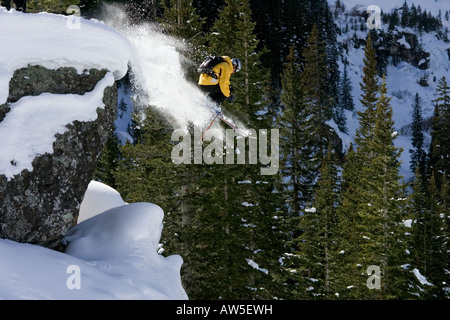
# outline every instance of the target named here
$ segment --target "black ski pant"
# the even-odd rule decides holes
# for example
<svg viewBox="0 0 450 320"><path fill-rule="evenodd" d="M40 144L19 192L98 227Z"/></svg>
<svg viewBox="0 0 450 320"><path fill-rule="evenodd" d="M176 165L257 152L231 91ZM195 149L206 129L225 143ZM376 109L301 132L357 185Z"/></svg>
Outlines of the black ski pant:
<svg viewBox="0 0 450 320"><path fill-rule="evenodd" d="M220 85L216 84L218 85L199 85L200 89L208 95L212 100L218 104L221 104L226 98L226 97L222 92L220 88Z"/></svg>

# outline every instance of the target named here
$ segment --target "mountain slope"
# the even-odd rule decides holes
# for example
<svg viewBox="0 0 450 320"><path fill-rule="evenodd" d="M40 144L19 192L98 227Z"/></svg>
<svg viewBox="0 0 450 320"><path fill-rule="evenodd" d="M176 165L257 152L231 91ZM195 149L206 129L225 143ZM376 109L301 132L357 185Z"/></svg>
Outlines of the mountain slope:
<svg viewBox="0 0 450 320"><path fill-rule="evenodd" d="M393 31L388 30L388 25L381 23L381 29L376 32L382 37L389 36L396 40L387 51L394 45L405 50L413 51L412 43L407 42L417 35L418 44L428 57L419 63L429 66L425 69L414 65L410 62L389 55L386 68L388 95L392 97L391 103L393 108L395 125L399 135L396 141L397 146L404 148L401 158L403 162L401 172L408 181L413 176L409 169L409 151L412 147L409 127L412 120L412 106L417 92L422 100L422 110L425 121L431 117L433 112L432 102L435 97L435 91L438 80L444 76L448 76L450 69L450 43L445 41L443 36L435 32L419 32L415 28L396 26ZM345 7L345 11L335 12L335 1L328 1L335 16L335 23L341 32L338 36L338 43L343 47L340 67L343 71L343 60L348 60L348 70L353 89L352 93L356 110L361 110L361 104L359 100L361 93L359 84L362 76L364 43L369 29L365 26L367 14L366 12L368 5L360 0L341 0ZM434 14L450 10L450 1L446 0L432 1L414 1L415 5ZM358 118L356 113L347 112L348 135L340 134L344 141L344 148L350 143L358 125ZM376 2L383 12L389 13L403 5L404 0L386 1ZM448 34L446 27L450 26L450 22L443 18L441 31ZM428 148L429 135L425 131L425 143ZM409 1L407 3L410 7L413 2ZM405 35L411 35L407 39Z"/></svg>

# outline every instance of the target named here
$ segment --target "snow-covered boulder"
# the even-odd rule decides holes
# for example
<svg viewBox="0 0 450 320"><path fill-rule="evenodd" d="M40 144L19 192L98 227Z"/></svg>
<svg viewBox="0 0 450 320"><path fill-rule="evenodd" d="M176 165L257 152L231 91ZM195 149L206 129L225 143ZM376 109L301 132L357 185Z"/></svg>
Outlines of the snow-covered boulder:
<svg viewBox="0 0 450 320"><path fill-rule="evenodd" d="M64 253L39 246L0 239L0 299L159 299L184 300L188 298L181 282L180 270L183 260L178 254L164 257L158 253L162 227L163 211L159 206L149 203L141 203L125 204L117 191L101 183L92 181L87 189L82 208L83 216L91 216L71 229L63 240L67 247Z"/></svg>
<svg viewBox="0 0 450 320"><path fill-rule="evenodd" d="M76 224L81 201L94 172L97 160L113 128L116 116L117 92L115 82L126 74L131 53L127 40L113 29L97 21L79 18L74 28L69 17L50 14L25 14L0 8L0 29L4 31L2 35L2 48L0 52L0 168L0 237L20 242L34 243L56 249L69 228Z"/></svg>

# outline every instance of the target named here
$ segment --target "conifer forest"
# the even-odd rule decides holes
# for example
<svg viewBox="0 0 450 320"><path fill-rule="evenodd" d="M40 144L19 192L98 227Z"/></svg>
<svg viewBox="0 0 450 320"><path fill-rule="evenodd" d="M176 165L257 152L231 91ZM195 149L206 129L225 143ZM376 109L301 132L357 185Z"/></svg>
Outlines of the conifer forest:
<svg viewBox="0 0 450 320"><path fill-rule="evenodd" d="M379 1L381 28L370 28L366 23L370 16L365 9L376 2L361 1L364 11L348 5L346 0L186 0L106 1L80 1L83 14L90 17L101 16L102 3L120 5L127 12L130 24L151 23L167 36L177 39L186 78L194 84L198 81L197 66L209 55L236 57L242 61L242 70L230 77L234 102L226 105L226 112L256 131L279 129L279 143L275 147L280 156L276 174L261 175L261 166L250 162L226 164L175 164L171 158L173 125L154 108L142 107L137 100L128 130L133 142L122 143L116 135L111 136L103 152L94 179L116 188L127 202L153 202L164 210L164 227L161 240L166 255L179 254L184 262L181 272L183 286L191 300L241 299L330 300L448 299L450 295L450 78L432 76L433 61L422 44L426 34L430 34L447 46L450 61L449 3L444 1L438 15L408 0L393 10L383 10L383 1ZM389 79L402 79L401 67L407 65L423 73L415 80L418 87L434 91L425 97L421 92L391 91ZM397 100L409 98L409 112L403 115L406 125L398 126L395 114ZM132 71L120 84L122 92L134 89L130 81ZM123 99L118 101L118 116L127 108ZM410 46L398 46L402 38ZM33 1L28 2L29 11L33 11ZM354 59L361 59L360 69ZM249 150L249 139L243 149Z"/></svg>

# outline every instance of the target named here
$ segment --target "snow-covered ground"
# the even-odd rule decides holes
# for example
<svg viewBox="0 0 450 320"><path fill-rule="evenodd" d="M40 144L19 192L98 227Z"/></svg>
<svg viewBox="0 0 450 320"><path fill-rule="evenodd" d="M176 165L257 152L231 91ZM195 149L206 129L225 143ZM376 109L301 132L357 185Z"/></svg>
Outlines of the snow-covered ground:
<svg viewBox="0 0 450 320"><path fill-rule="evenodd" d="M340 0L346 6L347 10L354 8L354 7L359 8L365 7L366 8L370 5L376 5L380 7L384 12L388 12L396 8L400 8L403 4L405 0ZM425 9L430 12L434 15L437 15L439 11L445 8L450 9L450 0L406 0L409 7L414 3L416 7L420 5L422 9ZM328 0L329 5L334 5L337 0Z"/></svg>
<svg viewBox="0 0 450 320"><path fill-rule="evenodd" d="M116 190L93 180L89 186L80 211L80 223L69 231L64 240L68 245L65 253L59 252L38 246L18 243L8 240L0 239L0 299L168 299L179 300L188 298L181 284L180 269L183 261L179 255L173 255L165 258L158 253L162 227L163 213L161 208L151 203L143 203L125 204Z"/></svg>
<svg viewBox="0 0 450 320"><path fill-rule="evenodd" d="M67 245L66 253L59 252L38 246L0 239L0 299L188 299L181 283L180 270L183 258L176 255L164 257L158 253L164 213L159 206L149 203L124 203L118 192L97 182L91 182L81 206L79 224L71 229L64 240ZM36 155L47 152L51 153L55 134L63 132L66 125L76 120L84 121L96 119L96 107L102 107L103 89L125 75L130 61L138 63L133 44L122 34L100 21L49 14L25 14L0 7L1 48L0 53L0 104L5 103L9 93L9 82L15 70L30 65L39 65L51 69L62 67L74 67L80 73L91 68L101 69L106 67L110 72L97 85L94 90L83 95L63 95L44 93L35 97L25 97L9 105L10 110L0 124L0 172L10 179L24 169L32 170L31 162ZM160 46L155 55L165 60L166 52L173 56L174 48L169 46Z"/></svg>

